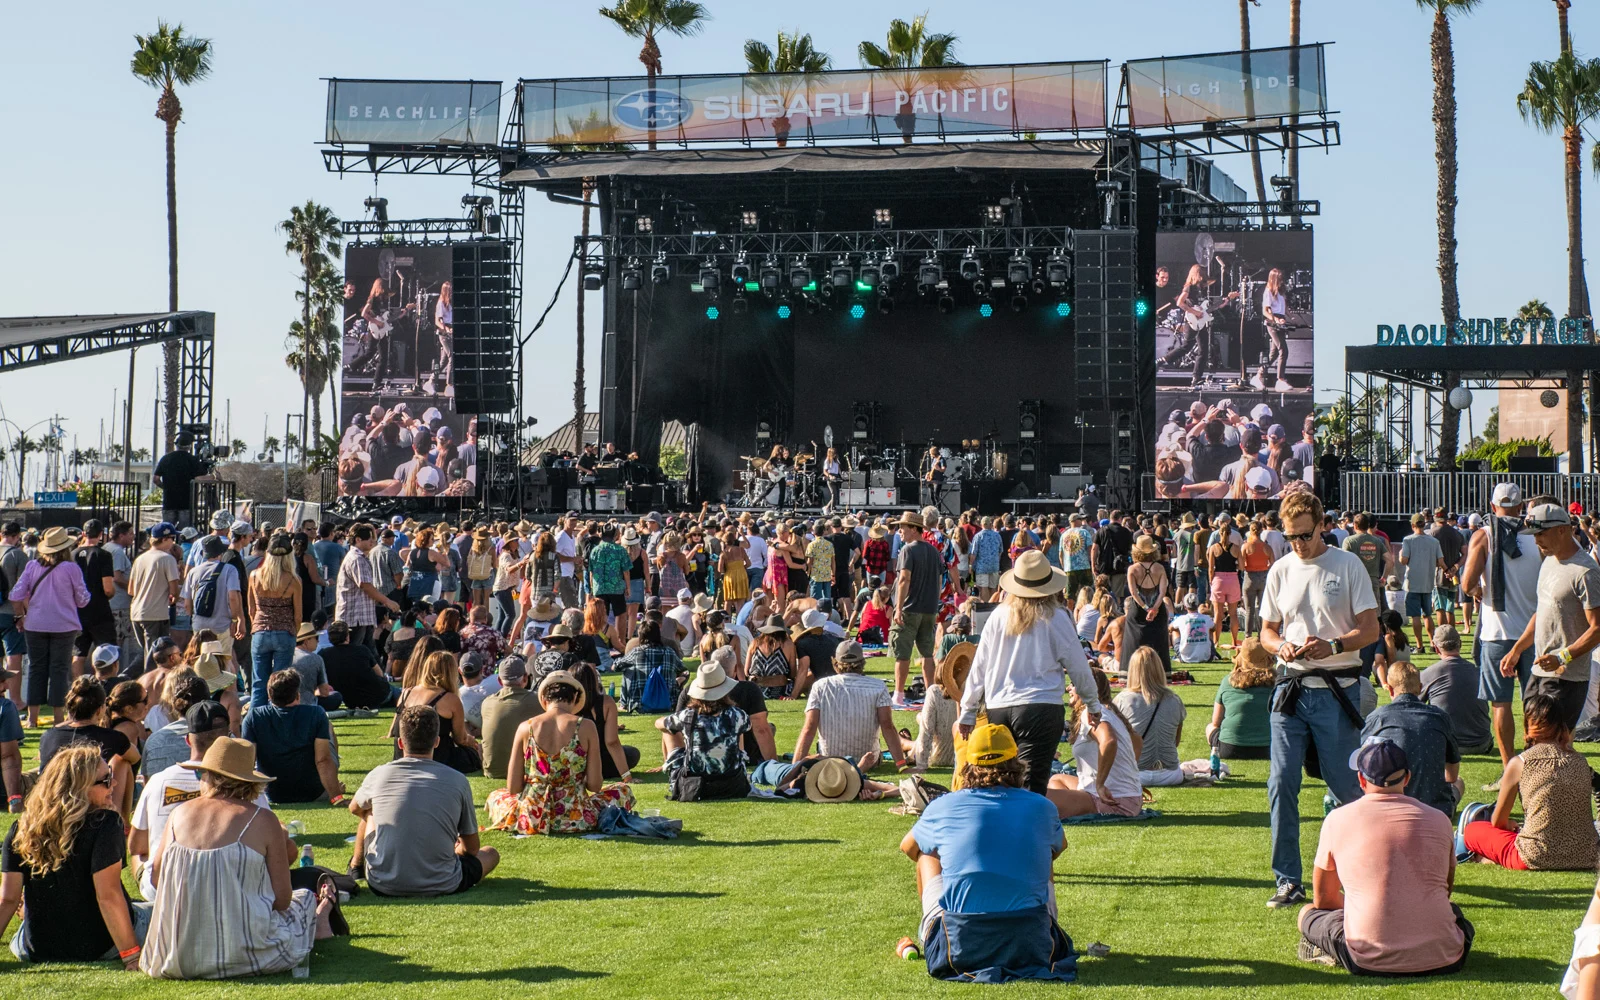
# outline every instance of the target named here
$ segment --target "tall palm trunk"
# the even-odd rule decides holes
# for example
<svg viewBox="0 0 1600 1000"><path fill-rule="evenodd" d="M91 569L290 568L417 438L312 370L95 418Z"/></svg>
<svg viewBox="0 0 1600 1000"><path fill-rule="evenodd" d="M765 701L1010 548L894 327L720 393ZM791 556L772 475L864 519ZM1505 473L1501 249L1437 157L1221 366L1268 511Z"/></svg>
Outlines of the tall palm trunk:
<svg viewBox="0 0 1600 1000"><path fill-rule="evenodd" d="M1565 189L1567 205L1568 257L1568 317L1582 317L1588 314L1587 291L1583 268L1581 210L1581 157L1582 135L1578 128L1568 127L1563 134L1565 153ZM1583 396L1585 378L1582 369L1570 369L1567 374L1568 471L1575 474L1584 471L1583 450L1584 417ZM1560 48L1562 55L1572 52L1568 21L1569 0L1556 0ZM1590 410L1593 414L1600 387L1590 386Z"/></svg>
<svg viewBox="0 0 1600 1000"><path fill-rule="evenodd" d="M302 415L312 411L312 395L310 389L310 354L312 347L311 306L311 273L309 262L302 258L304 299L303 303L301 380L303 388ZM320 438L320 397L316 402L316 418L314 423L313 444ZM302 443L301 456L303 465L306 452L306 444Z"/></svg>
<svg viewBox="0 0 1600 1000"><path fill-rule="evenodd" d="M1435 14L1430 44L1434 84L1433 118L1437 175L1436 212L1438 239L1438 270L1440 281L1442 316L1449 331L1454 329L1460 313L1456 251L1457 163L1456 108L1454 88L1453 42L1448 18L1442 10ZM1442 408L1440 442L1438 459L1441 467L1449 472L1455 470L1459 430L1459 412L1445 402ZM1457 375L1447 372L1442 382L1444 397L1460 382Z"/></svg>
<svg viewBox="0 0 1600 1000"><path fill-rule="evenodd" d="M178 280L178 241L175 158L175 133L181 110L176 94L168 89L158 101L165 125L166 181L169 279L169 312L176 312L179 307ZM181 344L175 340L164 345L163 385L165 409L164 432L164 450L171 450L174 445L179 397L179 380L181 361Z"/></svg>
<svg viewBox="0 0 1600 1000"><path fill-rule="evenodd" d="M1300 64L1299 48L1301 29L1301 0L1289 0L1289 15L1290 75L1294 82L1290 90L1291 100L1292 121L1298 123ZM1297 203L1300 197L1299 178L1298 133L1290 133L1287 155L1287 172L1291 182L1291 196ZM1293 221L1301 221L1297 215Z"/></svg>
<svg viewBox="0 0 1600 1000"><path fill-rule="evenodd" d="M1251 35L1249 19L1249 6L1252 0L1239 0L1240 31L1245 94L1245 110L1247 119L1253 120L1255 116L1254 88L1251 55ZM1266 199L1264 178L1258 138L1252 133L1249 138L1254 182L1258 201L1264 203ZM1262 224L1267 225L1267 213L1263 204L1262 213Z"/></svg>
<svg viewBox="0 0 1600 1000"><path fill-rule="evenodd" d="M580 279L577 289L576 332L577 336L574 393L574 420L576 451L580 451L584 442L585 384L585 296L582 279L586 259L587 241L591 227L591 214L590 201L593 195L595 182L593 177L585 177L582 182L582 201L581 234L579 267Z"/></svg>
<svg viewBox="0 0 1600 1000"><path fill-rule="evenodd" d="M661 64L660 51L652 32L645 35L645 43L639 58L646 65L647 86L653 102L657 79ZM647 148L652 151L657 149L656 129L654 128L655 114L652 106L650 120L651 126L648 131ZM587 219L587 208L584 213Z"/></svg>

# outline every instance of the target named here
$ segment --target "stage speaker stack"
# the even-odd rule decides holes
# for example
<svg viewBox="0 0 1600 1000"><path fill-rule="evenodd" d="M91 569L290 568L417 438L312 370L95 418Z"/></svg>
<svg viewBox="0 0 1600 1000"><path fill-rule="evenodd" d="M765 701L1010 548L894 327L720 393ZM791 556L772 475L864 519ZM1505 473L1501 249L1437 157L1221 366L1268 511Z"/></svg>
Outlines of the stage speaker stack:
<svg viewBox="0 0 1600 1000"><path fill-rule="evenodd" d="M1131 229L1102 229L1075 232L1075 338L1073 362L1077 410L1086 420L1091 413L1134 409L1138 394L1136 318L1136 231Z"/></svg>
<svg viewBox="0 0 1600 1000"><path fill-rule="evenodd" d="M513 325L515 287L511 246L503 242L474 240L453 244L453 359L452 380L455 387L455 409L462 414L509 413L516 408L513 383L515 331Z"/></svg>
<svg viewBox="0 0 1600 1000"><path fill-rule="evenodd" d="M1030 488L1037 488L1043 463L1044 440L1043 411L1042 400L1021 400L1018 405L1018 430L1017 473L1019 478L1029 484Z"/></svg>
<svg viewBox="0 0 1600 1000"><path fill-rule="evenodd" d="M878 441L878 427L881 416L881 406L876 401L856 401L852 405L851 441L858 446Z"/></svg>

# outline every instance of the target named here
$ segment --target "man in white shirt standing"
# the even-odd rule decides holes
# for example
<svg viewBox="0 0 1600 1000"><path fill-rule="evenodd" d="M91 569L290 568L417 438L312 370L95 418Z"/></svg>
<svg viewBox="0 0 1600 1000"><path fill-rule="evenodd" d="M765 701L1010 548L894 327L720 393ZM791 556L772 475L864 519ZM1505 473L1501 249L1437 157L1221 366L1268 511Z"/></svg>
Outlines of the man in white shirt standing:
<svg viewBox="0 0 1600 1000"><path fill-rule="evenodd" d="M558 595L563 608L579 608L577 565L578 565L578 550L576 534L578 529L578 518L571 517L561 521L560 530L555 537L555 551L559 566Z"/></svg>
<svg viewBox="0 0 1600 1000"><path fill-rule="evenodd" d="M1327 545L1322 536L1323 508L1312 493L1298 492L1283 500L1279 511L1292 554L1271 566L1262 602L1262 645L1281 660L1286 671L1273 695L1268 790L1272 838L1272 867L1278 886L1267 905L1272 908L1293 908L1306 902L1300 845L1299 797L1303 766L1309 746L1314 742L1322 775L1337 804L1352 801L1362 793L1349 763L1363 725L1352 692L1363 672L1360 649L1378 639L1376 600L1364 565L1356 555Z"/></svg>
<svg viewBox="0 0 1600 1000"><path fill-rule="evenodd" d="M750 587L752 591L760 586L768 563L768 543L748 521L741 529L746 532L746 552L748 560L747 569Z"/></svg>

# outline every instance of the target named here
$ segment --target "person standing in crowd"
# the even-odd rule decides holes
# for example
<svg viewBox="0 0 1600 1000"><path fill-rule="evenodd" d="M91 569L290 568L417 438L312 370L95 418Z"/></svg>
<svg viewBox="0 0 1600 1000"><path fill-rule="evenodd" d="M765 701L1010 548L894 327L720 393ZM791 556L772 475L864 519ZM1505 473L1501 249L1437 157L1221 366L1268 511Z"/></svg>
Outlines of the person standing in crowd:
<svg viewBox="0 0 1600 1000"><path fill-rule="evenodd" d="M1575 729L1585 706L1590 681L1591 653L1600 642L1600 567L1578 544L1568 511L1555 503L1534 506L1523 523L1532 531L1543 560L1538 574L1537 593L1538 612L1499 664L1502 677L1515 676L1523 651L1533 650L1532 678L1525 687L1525 695L1543 694L1553 698L1560 707L1563 723L1568 730Z"/></svg>
<svg viewBox="0 0 1600 1000"><path fill-rule="evenodd" d="M252 625L252 677L249 706L253 709L264 707L268 703L267 680L272 674L291 668L300 619L302 584L295 572L291 558L292 546L288 535L280 530L273 533L268 543L267 557L250 577L250 602L254 610Z"/></svg>
<svg viewBox="0 0 1600 1000"><path fill-rule="evenodd" d="M26 651L26 636L17 621L20 609L9 597L0 603L0 647L3 647L5 671L9 675L5 681L6 689L15 707L20 711L27 706L22 691L23 662ZM8 596L31 558L22 545L22 526L14 521L6 521L0 528L0 586Z"/></svg>
<svg viewBox="0 0 1600 1000"><path fill-rule="evenodd" d="M83 575L71 558L72 539L63 527L49 528L39 540L36 559L28 563L7 596L17 609L17 622L26 634L28 653L26 684L29 728L37 728L40 705L50 704L53 724L60 724L72 674L72 653L80 628L79 613L91 600Z"/></svg>
<svg viewBox="0 0 1600 1000"><path fill-rule="evenodd" d="M89 603L78 609L79 631L74 641L72 668L73 676L79 676L89 671L89 654L99 646L117 643L116 623L109 604L116 588L112 556L104 548L104 528L99 520L92 518L85 522L77 548L72 551L72 560L81 570L89 595Z"/></svg>
<svg viewBox="0 0 1600 1000"><path fill-rule="evenodd" d="M617 525L609 524L601 529L600 542L593 548L586 563L591 594L605 603L608 617L608 640L613 648L622 648L626 641L622 633L633 561L623 547L617 543Z"/></svg>
<svg viewBox="0 0 1600 1000"><path fill-rule="evenodd" d="M1141 534L1132 548L1133 562L1128 571L1128 595L1124 606L1122 643L1119 649L1119 670L1125 677L1128 673L1128 662L1137 648L1151 648L1160 660L1164 674L1170 674L1170 642L1167 606L1169 595L1169 578L1164 564L1160 562L1161 544L1156 537Z"/></svg>
<svg viewBox="0 0 1600 1000"><path fill-rule="evenodd" d="M1341 545L1344 550L1354 553L1363 563L1371 579L1375 598L1381 602L1382 580L1390 571L1394 560L1387 541L1372 532L1372 517L1365 513L1357 513L1353 520L1355 530Z"/></svg>
<svg viewBox="0 0 1600 1000"><path fill-rule="evenodd" d="M1239 567L1242 556L1242 541L1232 529L1226 515L1219 515L1216 522L1218 528L1210 536L1213 540L1207 547L1204 561L1207 568L1208 586L1220 644L1221 629L1225 618L1231 634L1232 649L1239 645L1239 618L1242 593L1239 577Z"/></svg>
<svg viewBox="0 0 1600 1000"><path fill-rule="evenodd" d="M131 619L140 645L147 651L156 639L167 636L184 575L174 553L177 545L177 529L167 521L155 525L149 531L149 547L135 559L130 574Z"/></svg>
<svg viewBox="0 0 1600 1000"><path fill-rule="evenodd" d="M972 539L972 568L978 599L985 602L992 600L999 586L1001 555L1003 546L1000 534L994 528L994 518L984 517L981 522L981 528Z"/></svg>
<svg viewBox="0 0 1600 1000"><path fill-rule="evenodd" d="M190 616L193 631L197 633L203 629L212 630L221 646L220 654L224 660L232 659L235 639L243 637L244 606L241 594L241 581L235 566L221 563L220 558L230 550L226 541L215 535L208 535L195 547L202 552L202 558L187 571L180 593L181 609Z"/></svg>
<svg viewBox="0 0 1600 1000"><path fill-rule="evenodd" d="M1131 531L1122 525L1123 511L1113 509L1109 522L1101 527L1094 537L1091 552L1091 562L1095 573L1109 577L1112 595L1120 602L1127 597L1127 574L1131 561L1131 555L1134 538Z"/></svg>
<svg viewBox="0 0 1600 1000"><path fill-rule="evenodd" d="M367 552L367 557L371 563L375 583L389 598L405 606L403 585L405 568L398 555L396 532L390 528L384 528L378 534L379 543Z"/></svg>
<svg viewBox="0 0 1600 1000"><path fill-rule="evenodd" d="M1006 596L984 623L977 649L961 695L958 729L963 739L971 738L980 706L985 707L989 723L1005 726L1015 739L1026 770L1026 788L1043 795L1065 725L1064 697L1067 678L1078 692L1096 725L1101 711L1094 680L1072 619L1058 599L1067 578L1036 551L1023 553L1014 568L1002 576L999 586Z"/></svg>
<svg viewBox="0 0 1600 1000"><path fill-rule="evenodd" d="M895 662L895 688L891 706L896 710L908 710L904 693L909 675L911 654L914 647L921 659L921 668L925 687L933 684L936 619L946 572L944 562L938 550L923 538L925 528L921 513L909 510L896 523L901 543L897 564L895 612L889 638Z"/></svg>
<svg viewBox="0 0 1600 1000"><path fill-rule="evenodd" d="M1321 772L1336 803L1350 802L1361 793L1348 760L1356 748L1362 719L1350 696L1363 672L1359 650L1378 639L1376 604L1365 567L1354 554L1328 547L1319 529L1324 515L1320 501L1313 494L1297 492L1282 500L1279 512L1292 552L1270 569L1262 607L1262 645L1284 664L1284 674L1275 693L1271 718L1271 751L1268 791L1272 839L1272 869L1278 885L1267 906L1281 909L1303 903L1299 805L1302 766L1313 743Z"/></svg>
<svg viewBox="0 0 1600 1000"><path fill-rule="evenodd" d="M1404 568L1404 588L1406 592L1406 611L1415 637L1416 649L1427 649L1431 644L1432 622L1432 600L1435 587L1436 574L1446 569L1439 541L1426 532L1427 517L1420 512L1411 517L1412 534L1403 539L1399 561ZM1428 635L1428 641L1424 641L1424 629Z"/></svg>
<svg viewBox="0 0 1600 1000"><path fill-rule="evenodd" d="M133 525L126 521L118 521L111 526L109 539L103 547L112 560L114 591L108 602L116 631L116 641L122 652L123 663L138 663L143 657L134 633L130 614L131 604L129 585L133 557L131 553L135 534ZM4 633L0 630L0 641L4 640Z"/></svg>
<svg viewBox="0 0 1600 1000"><path fill-rule="evenodd" d="M1428 532L1439 542L1444 565L1438 576L1434 596L1434 608L1437 618L1435 625L1455 625L1455 608L1459 598L1458 579L1465 551L1465 540L1455 527L1447 510L1443 507L1436 507L1433 512L1433 524Z"/></svg>
<svg viewBox="0 0 1600 1000"><path fill-rule="evenodd" d="M1197 556L1203 556L1204 547L1201 542L1197 521L1192 511L1186 511L1174 536L1175 553L1174 562L1174 605L1187 607L1186 598L1192 593L1198 596L1201 592L1196 583L1197 571L1200 561ZM1075 594L1087 583L1069 588L1069 592Z"/></svg>
<svg viewBox="0 0 1600 1000"><path fill-rule="evenodd" d="M1453 737L1463 755L1489 754L1493 750L1489 705L1479 692L1479 669L1461 657L1461 639L1454 626L1445 625L1435 629L1434 649L1439 658L1435 664L1422 671L1420 677L1422 701L1443 711L1449 718Z"/></svg>
<svg viewBox="0 0 1600 1000"><path fill-rule="evenodd" d="M1260 624L1260 600L1264 590L1267 573L1274 559L1272 551L1262 537L1263 522L1258 518L1249 522L1246 540L1242 548L1241 563L1244 579L1243 596L1244 630L1247 635L1253 630L1259 634Z"/></svg>
<svg viewBox="0 0 1600 1000"><path fill-rule="evenodd" d="M174 449L165 453L157 463L151 475L151 486L162 490L162 520L177 527L193 526L194 522L193 511L193 482L207 477L205 466L190 450L194 443L193 435L185 431L177 433Z"/></svg>
<svg viewBox="0 0 1600 1000"><path fill-rule="evenodd" d="M394 613L399 613L399 605L378 588L368 553L378 544L374 528L369 524L357 523L350 530L351 546L338 570L335 618L346 623L350 630L352 642L376 648L373 631L377 623L376 606L380 604Z"/></svg>
<svg viewBox="0 0 1600 1000"><path fill-rule="evenodd" d="M317 529L318 538L311 546L311 552L326 583L320 595L320 606L331 613L336 601L337 593L336 577L348 549L339 541L340 531L333 522L322 522Z"/></svg>
<svg viewBox="0 0 1600 1000"><path fill-rule="evenodd" d="M1513 700L1519 692L1525 699L1532 674L1533 652L1531 644L1513 660L1511 674L1503 674L1504 661L1535 616L1542 554L1535 537L1523 530L1523 495L1516 483L1498 483L1492 492L1491 513L1484 525L1471 534L1461 583L1466 593L1480 602L1479 632L1473 649L1479 673L1479 696L1489 702L1493 731L1504 771L1515 751ZM1482 790L1498 791L1498 779Z"/></svg>
<svg viewBox="0 0 1600 1000"><path fill-rule="evenodd" d="M1085 527L1086 517L1081 511L1074 511L1069 517L1070 525L1061 535L1061 566L1068 574L1067 594L1075 594L1084 587L1092 586L1093 576L1090 559L1093 545L1093 534Z"/></svg>
<svg viewBox="0 0 1600 1000"><path fill-rule="evenodd" d="M1474 937L1474 927L1450 898L1456 871L1450 820L1405 793L1412 775L1406 750L1391 741L1380 739L1364 745L1351 758L1363 793L1359 799L1332 812L1323 822L1316 854L1312 901L1299 912L1300 960L1340 966L1352 975L1390 977L1452 974L1464 968Z"/></svg>
<svg viewBox="0 0 1600 1000"><path fill-rule="evenodd" d="M804 559L808 584L808 596L813 600L826 600L833 598L833 583L835 575L836 555L833 544L826 539L822 525L819 521L813 528L815 538L804 548Z"/></svg>

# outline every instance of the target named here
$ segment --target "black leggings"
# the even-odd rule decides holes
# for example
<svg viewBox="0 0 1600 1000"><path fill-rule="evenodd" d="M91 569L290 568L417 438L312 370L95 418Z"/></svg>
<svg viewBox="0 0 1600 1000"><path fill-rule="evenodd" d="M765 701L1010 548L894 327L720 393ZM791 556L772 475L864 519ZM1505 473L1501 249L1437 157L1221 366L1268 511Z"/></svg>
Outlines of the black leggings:
<svg viewBox="0 0 1600 1000"><path fill-rule="evenodd" d="M1052 773L1051 764L1060 746L1060 740L1065 730L1065 706L1061 704L1038 703L999 708L991 707L986 710L989 723L1007 726L1018 746L1018 756L1026 765L1026 787L1033 792L1044 795Z"/></svg>

